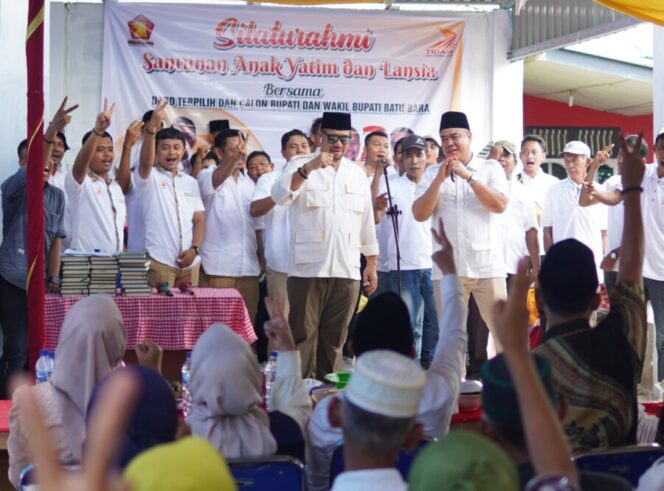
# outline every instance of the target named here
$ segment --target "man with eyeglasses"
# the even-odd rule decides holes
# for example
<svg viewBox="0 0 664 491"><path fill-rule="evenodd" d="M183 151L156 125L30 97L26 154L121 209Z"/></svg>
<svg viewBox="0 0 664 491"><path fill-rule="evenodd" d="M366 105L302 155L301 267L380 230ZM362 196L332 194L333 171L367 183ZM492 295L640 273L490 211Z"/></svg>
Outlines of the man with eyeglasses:
<svg viewBox="0 0 664 491"><path fill-rule="evenodd" d="M477 303L480 313L488 328L493 334L493 322L492 309L495 302L506 297L505 265L503 256L499 214L504 212L508 202L507 179L501 166L496 160L482 160L471 152L472 135L466 115L460 112L448 111L441 116L440 135L445 158L442 163L428 167L417 188L415 200L412 207L413 214L418 221L425 221L432 217L432 223L437 223L441 217L453 247L464 291L464 300L467 305L471 292ZM432 280L440 280L442 274L433 264ZM439 281L434 281L435 288L439 288ZM434 250L439 247L434 243Z"/></svg>
<svg viewBox="0 0 664 491"><path fill-rule="evenodd" d="M342 348L360 289L359 279L367 295L377 288L376 263L378 248L376 239L370 190L363 169L353 162L343 157L351 140L351 116L346 113L324 112L320 132L320 147L315 153L291 158L272 189L272 198L277 204L290 205L291 245L287 286L290 309L289 321L302 359L303 377L315 376L321 378L339 368ZM360 253L366 257L367 265L360 275Z"/></svg>

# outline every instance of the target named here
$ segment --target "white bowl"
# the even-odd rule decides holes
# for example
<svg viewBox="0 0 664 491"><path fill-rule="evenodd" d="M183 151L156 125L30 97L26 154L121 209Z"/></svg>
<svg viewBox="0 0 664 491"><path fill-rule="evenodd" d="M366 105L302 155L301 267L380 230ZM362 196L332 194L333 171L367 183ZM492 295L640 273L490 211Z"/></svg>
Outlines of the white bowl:
<svg viewBox="0 0 664 491"><path fill-rule="evenodd" d="M476 380L462 380L460 388L460 394L476 394L481 393L482 389L482 383Z"/></svg>

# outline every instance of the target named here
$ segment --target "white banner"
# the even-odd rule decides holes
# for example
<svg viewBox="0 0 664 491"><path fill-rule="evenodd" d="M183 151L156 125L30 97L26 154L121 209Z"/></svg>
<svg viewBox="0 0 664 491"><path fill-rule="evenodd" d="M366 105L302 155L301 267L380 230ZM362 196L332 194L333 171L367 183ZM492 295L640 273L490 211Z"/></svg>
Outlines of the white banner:
<svg viewBox="0 0 664 491"><path fill-rule="evenodd" d="M312 120L326 110L350 112L358 137L352 148L353 157L361 159L363 138L370 131L381 128L389 132L393 143L402 136L405 127L421 134L437 134L440 113L459 105L465 20L407 16L388 12L372 13L311 9L124 3L108 1L105 5L102 96L118 103L111 130L117 145L121 145L125 128L164 96L173 108L170 120L180 117L179 125L195 126L195 136L190 138L190 147L209 143L208 122L215 119L229 119L232 127L248 131L250 150L265 149L275 160L280 158L280 136L296 127L308 133Z"/></svg>

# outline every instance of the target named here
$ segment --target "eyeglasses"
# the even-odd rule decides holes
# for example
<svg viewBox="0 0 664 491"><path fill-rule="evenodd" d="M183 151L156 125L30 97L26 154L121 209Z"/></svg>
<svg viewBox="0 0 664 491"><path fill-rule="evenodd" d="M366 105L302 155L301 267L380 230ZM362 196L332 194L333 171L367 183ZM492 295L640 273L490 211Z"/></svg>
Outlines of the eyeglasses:
<svg viewBox="0 0 664 491"><path fill-rule="evenodd" d="M330 135L326 133L323 133L326 137L328 143L330 144L334 144L339 141L340 142L344 145L349 143L351 140L351 136L346 136Z"/></svg>

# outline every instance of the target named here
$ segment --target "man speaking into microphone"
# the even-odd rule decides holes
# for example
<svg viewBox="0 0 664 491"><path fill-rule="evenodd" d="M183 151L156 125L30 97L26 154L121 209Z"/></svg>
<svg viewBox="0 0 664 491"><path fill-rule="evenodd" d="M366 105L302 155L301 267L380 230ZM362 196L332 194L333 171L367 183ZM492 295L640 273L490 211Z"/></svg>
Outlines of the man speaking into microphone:
<svg viewBox="0 0 664 491"><path fill-rule="evenodd" d="M506 285L501 233L498 214L503 213L507 205L507 181L501 165L496 160L484 160L477 157L471 151L472 136L466 114L449 110L441 116L440 135L445 158L442 163L428 167L416 190L416 198L412 207L414 217L419 221L425 221L432 217L432 224L438 223L439 218L443 219L447 235L453 246L459 276L462 281L466 305L472 292L482 317L491 332L493 332L492 308L496 300L506 298ZM432 280L439 280L442 274L433 264Z"/></svg>
<svg viewBox="0 0 664 491"><path fill-rule="evenodd" d="M339 368L342 347L358 296L361 281L363 290L369 295L377 288L376 259L378 252L370 191L365 174L360 166L343 157L351 140L351 116L346 113L324 112L320 132L320 147L317 153L293 157L288 163L272 189L272 198L279 205L289 205L289 220L291 227L291 246L287 286L290 309L289 321L302 361L303 377L315 376L320 379ZM361 278L360 271L360 253L366 257L367 263Z"/></svg>

